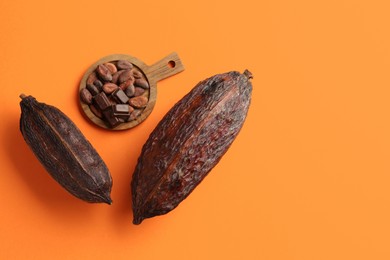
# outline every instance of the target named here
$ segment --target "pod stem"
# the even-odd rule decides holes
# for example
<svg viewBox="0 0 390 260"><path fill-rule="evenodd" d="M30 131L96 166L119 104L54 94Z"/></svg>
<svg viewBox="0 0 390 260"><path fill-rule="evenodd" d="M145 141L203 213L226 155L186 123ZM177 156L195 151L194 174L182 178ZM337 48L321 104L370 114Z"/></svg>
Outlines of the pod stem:
<svg viewBox="0 0 390 260"><path fill-rule="evenodd" d="M247 69L242 73L249 79L253 79L253 77L252 73L248 70Z"/></svg>
<svg viewBox="0 0 390 260"><path fill-rule="evenodd" d="M23 99L27 97L27 95L26 95L22 93L22 94L19 95L20 98Z"/></svg>

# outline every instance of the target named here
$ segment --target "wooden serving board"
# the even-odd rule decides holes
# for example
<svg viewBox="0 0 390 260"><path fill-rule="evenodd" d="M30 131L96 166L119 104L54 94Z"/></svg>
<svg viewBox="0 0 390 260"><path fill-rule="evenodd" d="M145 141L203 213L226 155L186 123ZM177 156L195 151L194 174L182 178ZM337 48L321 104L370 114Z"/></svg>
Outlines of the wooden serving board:
<svg viewBox="0 0 390 260"><path fill-rule="evenodd" d="M114 128L110 128L103 120L93 114L88 105L83 102L78 98L83 112L92 122L101 127L110 130L123 130L133 128L145 120L150 114L155 106L157 94L157 82L166 78L174 75L183 71L184 67L177 53L172 53L154 64L149 66L140 60L132 56L123 54L115 54L104 57L100 59L90 66L83 76L79 86L79 91L86 87L86 82L88 77L96 68L100 64L121 60L128 60L143 73L150 86L147 93L149 100L147 105L141 114L135 120L121 124Z"/></svg>

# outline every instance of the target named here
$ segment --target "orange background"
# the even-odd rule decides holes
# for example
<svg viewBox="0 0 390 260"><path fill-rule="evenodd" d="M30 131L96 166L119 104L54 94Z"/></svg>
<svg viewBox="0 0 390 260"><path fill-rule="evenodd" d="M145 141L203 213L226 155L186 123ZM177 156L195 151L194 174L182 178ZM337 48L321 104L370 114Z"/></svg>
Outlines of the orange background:
<svg viewBox="0 0 390 260"><path fill-rule="evenodd" d="M0 153L1 174L0 259L300 259L390 259L390 118L390 28L390 1L329 0L325 1L298 0L186 1L28 1L15 0L0 2L0 134L2 146ZM229 151L204 181L178 208L166 215L146 220L138 227L131 223L130 179L140 151L149 134L165 113L199 81L218 73L248 69L254 74L252 103L245 125ZM24 142L19 131L19 93L31 94L40 101L54 105L62 110L75 122L105 160L113 176L112 206L86 203L71 196L48 175ZM158 83L157 104L147 120L134 129L120 132L110 132L94 126L84 118L77 104L78 84L88 66L103 56L115 53L130 54L151 65L173 51L178 53L186 68L184 72Z"/></svg>

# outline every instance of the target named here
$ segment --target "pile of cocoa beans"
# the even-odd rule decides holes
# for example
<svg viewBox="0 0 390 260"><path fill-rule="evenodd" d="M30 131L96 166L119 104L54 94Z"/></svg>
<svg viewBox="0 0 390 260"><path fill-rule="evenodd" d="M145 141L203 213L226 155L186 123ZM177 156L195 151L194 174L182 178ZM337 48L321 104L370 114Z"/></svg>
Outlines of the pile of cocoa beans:
<svg viewBox="0 0 390 260"><path fill-rule="evenodd" d="M129 122L136 119L142 112L148 103L149 99L149 84L146 78L139 68L135 66L130 62L126 60L118 60L99 64L93 72L88 77L86 83L86 87L80 90L80 97L82 101L88 105L92 113L97 117L103 120L109 127L113 128L122 123Z"/></svg>

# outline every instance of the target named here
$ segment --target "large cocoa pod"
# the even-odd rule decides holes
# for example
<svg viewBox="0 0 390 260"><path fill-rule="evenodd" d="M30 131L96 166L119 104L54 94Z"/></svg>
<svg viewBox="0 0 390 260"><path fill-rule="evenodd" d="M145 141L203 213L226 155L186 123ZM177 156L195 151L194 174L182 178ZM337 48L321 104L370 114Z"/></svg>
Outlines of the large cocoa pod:
<svg viewBox="0 0 390 260"><path fill-rule="evenodd" d="M251 99L252 85L250 81L252 77L250 72L246 71L242 74L234 71L228 73L215 75L199 83L166 114L153 131L144 145L132 178L133 224L140 224L144 219L168 213L180 204L194 189L220 160L238 134L245 120Z"/></svg>
<svg viewBox="0 0 390 260"><path fill-rule="evenodd" d="M21 109L20 130L26 142L41 163L54 179L73 195L87 202L96 203L102 202L111 204L110 194L112 186L112 179L107 167L99 155L77 127L65 114L55 107L43 103L37 102L35 98L31 96L26 96L22 94L20 103Z"/></svg>

